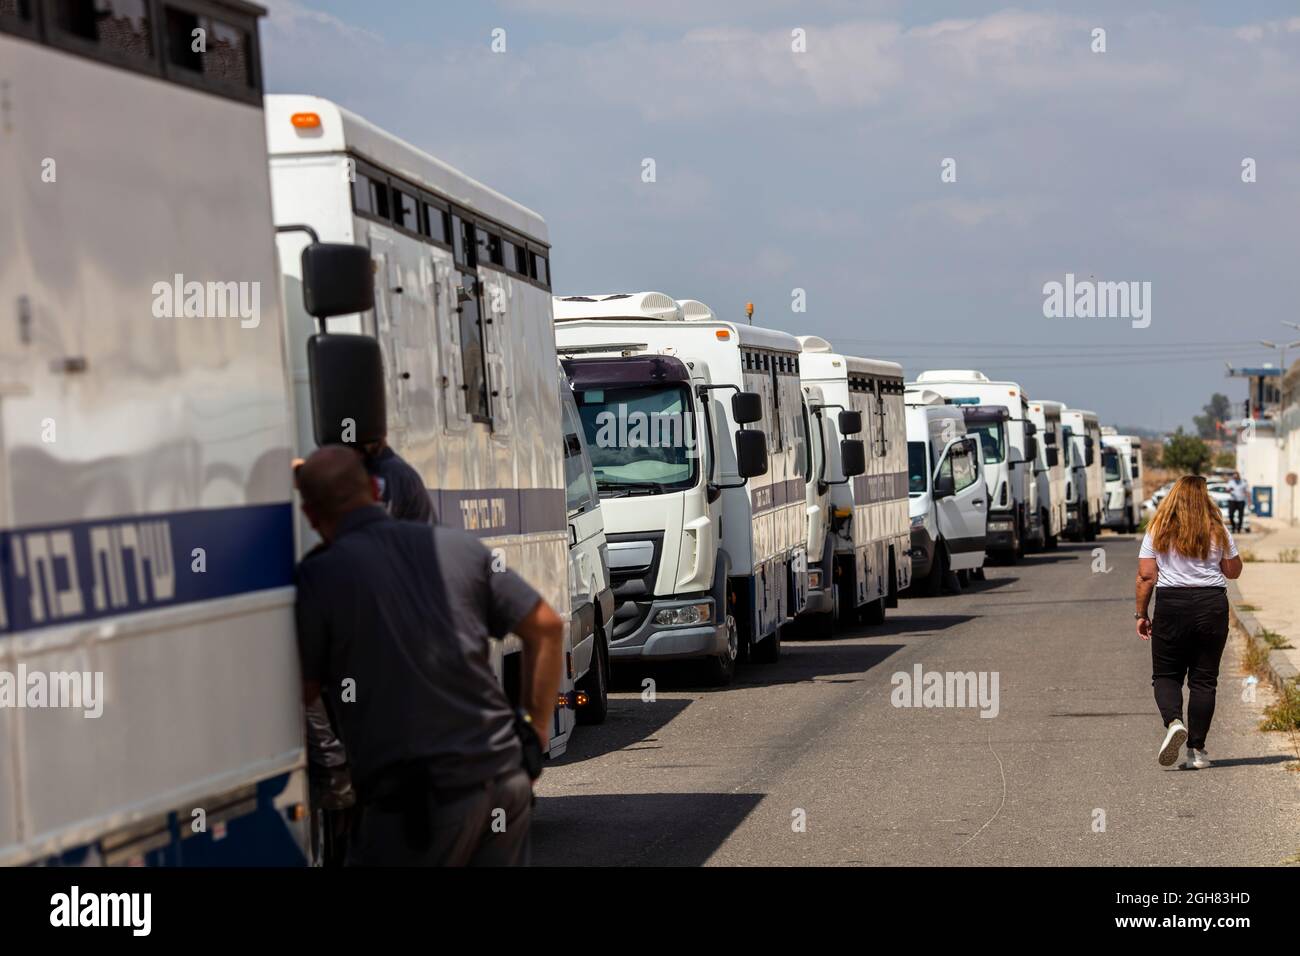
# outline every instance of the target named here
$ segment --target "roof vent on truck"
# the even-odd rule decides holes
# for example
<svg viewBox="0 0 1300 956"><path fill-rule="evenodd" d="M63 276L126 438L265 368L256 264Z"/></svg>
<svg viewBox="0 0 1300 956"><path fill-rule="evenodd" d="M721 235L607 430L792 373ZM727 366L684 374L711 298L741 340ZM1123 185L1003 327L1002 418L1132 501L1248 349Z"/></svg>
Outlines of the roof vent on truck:
<svg viewBox="0 0 1300 956"><path fill-rule="evenodd" d="M946 397L934 390L911 386L906 388L904 394L905 404L917 406L928 405L940 405L947 404Z"/></svg>
<svg viewBox="0 0 1300 956"><path fill-rule="evenodd" d="M830 353L834 351L832 345L825 339L819 336L813 335L798 336L802 351L812 353Z"/></svg>
<svg viewBox="0 0 1300 956"><path fill-rule="evenodd" d="M653 292L596 295L553 296L553 314L555 321L590 319L609 319L683 321L683 314L676 301L666 294Z"/></svg>
<svg viewBox="0 0 1300 956"><path fill-rule="evenodd" d="M681 311L685 321L718 321L718 317L709 306L699 301L692 299L676 300Z"/></svg>

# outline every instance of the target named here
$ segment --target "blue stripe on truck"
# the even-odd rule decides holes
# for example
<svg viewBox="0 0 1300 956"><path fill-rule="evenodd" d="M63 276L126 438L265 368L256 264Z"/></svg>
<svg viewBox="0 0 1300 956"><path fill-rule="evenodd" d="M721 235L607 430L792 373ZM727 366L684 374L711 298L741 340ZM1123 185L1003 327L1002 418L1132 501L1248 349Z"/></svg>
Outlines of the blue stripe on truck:
<svg viewBox="0 0 1300 956"><path fill-rule="evenodd" d="M0 531L0 636L31 630L286 586L292 583L294 557L292 505L280 503L137 515Z"/></svg>

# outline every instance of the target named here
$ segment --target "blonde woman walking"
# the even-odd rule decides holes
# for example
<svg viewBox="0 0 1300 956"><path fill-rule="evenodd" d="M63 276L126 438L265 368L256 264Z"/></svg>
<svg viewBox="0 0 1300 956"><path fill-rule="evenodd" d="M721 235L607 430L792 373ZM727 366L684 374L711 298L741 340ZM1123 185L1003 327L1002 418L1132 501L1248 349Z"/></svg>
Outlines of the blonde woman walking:
<svg viewBox="0 0 1300 956"><path fill-rule="evenodd" d="M1228 631L1227 579L1238 579L1243 568L1236 545L1207 489L1206 480L1199 476L1186 476L1178 480L1158 508L1141 546L1136 587L1137 635L1151 641L1153 693L1167 731L1157 757L1161 766L1173 766L1185 741L1187 748L1186 769L1205 769L1211 765L1204 749L1215 706L1217 678ZM1188 684L1187 724L1183 724L1183 680ZM1153 590L1157 596L1154 620L1147 615Z"/></svg>

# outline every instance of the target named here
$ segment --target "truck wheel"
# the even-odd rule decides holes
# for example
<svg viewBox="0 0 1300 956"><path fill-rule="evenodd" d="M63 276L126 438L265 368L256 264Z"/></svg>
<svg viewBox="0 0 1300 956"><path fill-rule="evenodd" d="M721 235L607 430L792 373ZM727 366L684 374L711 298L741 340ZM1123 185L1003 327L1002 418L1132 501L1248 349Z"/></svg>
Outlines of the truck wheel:
<svg viewBox="0 0 1300 956"><path fill-rule="evenodd" d="M835 615L833 611L810 616L808 624L808 633L814 640L829 640L833 638L835 626Z"/></svg>
<svg viewBox="0 0 1300 956"><path fill-rule="evenodd" d="M1086 505L1081 505L1080 518L1080 527L1081 531L1080 540L1090 542L1095 540L1096 535L1088 509Z"/></svg>
<svg viewBox="0 0 1300 956"><path fill-rule="evenodd" d="M752 647L750 658L753 663L760 664L770 664L775 663L780 659L781 645L781 633L782 629L779 625L773 633Z"/></svg>
<svg viewBox="0 0 1300 956"><path fill-rule="evenodd" d="M982 581L986 580L985 568L982 565L971 570L970 575L973 580Z"/></svg>
<svg viewBox="0 0 1300 956"><path fill-rule="evenodd" d="M1050 517L1048 512L1044 511L1042 515L1043 541L1043 547L1047 550L1052 550L1058 547L1058 537L1049 533L1050 525Z"/></svg>
<svg viewBox="0 0 1300 956"><path fill-rule="evenodd" d="M941 540L937 543L931 567L922 585L921 591L927 597L938 597L942 592L944 577L947 572L947 556Z"/></svg>
<svg viewBox="0 0 1300 956"><path fill-rule="evenodd" d="M595 636L595 646L591 667L578 685L588 696L588 703L577 710L577 722L586 725L596 725L604 722L608 713L609 668L605 629L598 625Z"/></svg>
<svg viewBox="0 0 1300 956"><path fill-rule="evenodd" d="M885 623L887 612L885 595L875 600L868 602L861 610L861 619L864 624L871 625L879 625Z"/></svg>
<svg viewBox="0 0 1300 956"><path fill-rule="evenodd" d="M739 639L737 626L733 616L727 615L728 647L722 654L706 659L704 669L704 680L708 686L720 687L729 685L734 678L739 650Z"/></svg>

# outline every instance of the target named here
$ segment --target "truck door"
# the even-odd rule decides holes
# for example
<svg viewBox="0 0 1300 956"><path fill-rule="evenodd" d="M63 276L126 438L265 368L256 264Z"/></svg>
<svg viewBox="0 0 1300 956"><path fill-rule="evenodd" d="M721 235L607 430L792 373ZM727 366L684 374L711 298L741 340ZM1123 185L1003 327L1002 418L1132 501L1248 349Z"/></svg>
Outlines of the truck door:
<svg viewBox="0 0 1300 956"><path fill-rule="evenodd" d="M939 467L939 472L952 477L955 494L937 501L939 531L947 543L953 569L957 570L980 566L983 562L986 525L987 496L985 483L980 470L978 452L975 446L976 438L969 436L952 441L947 448Z"/></svg>

